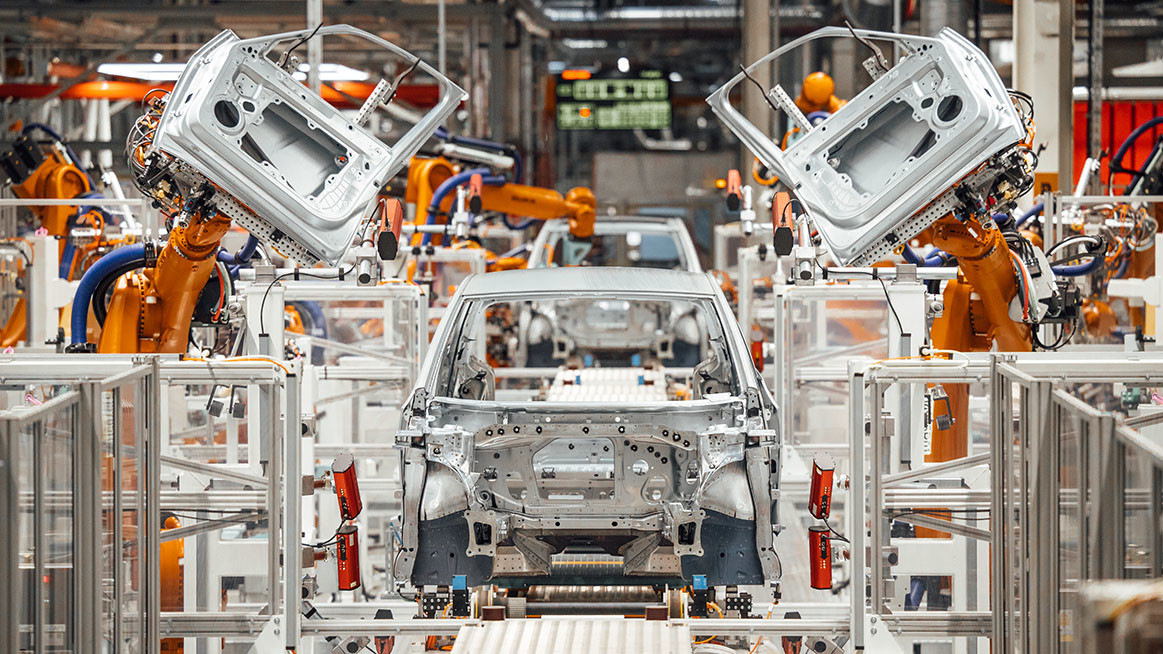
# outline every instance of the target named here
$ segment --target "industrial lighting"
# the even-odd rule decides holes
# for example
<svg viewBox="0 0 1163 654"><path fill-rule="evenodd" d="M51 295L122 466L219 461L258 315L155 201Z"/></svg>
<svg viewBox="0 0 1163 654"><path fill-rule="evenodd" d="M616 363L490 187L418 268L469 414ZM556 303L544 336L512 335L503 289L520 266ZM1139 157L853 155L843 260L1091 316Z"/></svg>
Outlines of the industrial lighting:
<svg viewBox="0 0 1163 654"><path fill-rule="evenodd" d="M608 47L608 41L600 39L571 39L567 38L562 40L562 44L566 47L573 49L603 49Z"/></svg>
<svg viewBox="0 0 1163 654"><path fill-rule="evenodd" d="M677 72L671 72L668 77L672 83L679 83L683 81L683 78L681 74Z"/></svg>
<svg viewBox="0 0 1163 654"><path fill-rule="evenodd" d="M586 80L591 78L592 74L589 70L581 69L566 69L561 72L562 79L570 81L575 80Z"/></svg>
<svg viewBox="0 0 1163 654"><path fill-rule="evenodd" d="M149 81L177 81L185 67L185 63L105 63L98 66L98 73L112 76L127 77Z"/></svg>
<svg viewBox="0 0 1163 654"><path fill-rule="evenodd" d="M151 57L151 61L154 63L161 63L164 59L164 55L160 52L155 52Z"/></svg>
<svg viewBox="0 0 1163 654"><path fill-rule="evenodd" d="M340 64L322 63L319 66L319 72L320 80L325 81L364 81L369 78L369 74ZM306 74L310 69L308 64L304 63L299 66L298 71L294 76L297 80L306 80Z"/></svg>
<svg viewBox="0 0 1163 654"><path fill-rule="evenodd" d="M149 81L177 81L185 67L185 63L164 63L156 62L150 63L106 63L98 66L98 73L114 76L134 78ZM325 81L365 81L370 77L368 73L339 64L323 63L319 65L320 80ZM309 69L308 64L302 64L294 75L294 78L301 81L306 79L306 73Z"/></svg>
<svg viewBox="0 0 1163 654"><path fill-rule="evenodd" d="M622 73L628 73L630 69L630 63L627 57L620 57L617 61L617 66L618 70Z"/></svg>

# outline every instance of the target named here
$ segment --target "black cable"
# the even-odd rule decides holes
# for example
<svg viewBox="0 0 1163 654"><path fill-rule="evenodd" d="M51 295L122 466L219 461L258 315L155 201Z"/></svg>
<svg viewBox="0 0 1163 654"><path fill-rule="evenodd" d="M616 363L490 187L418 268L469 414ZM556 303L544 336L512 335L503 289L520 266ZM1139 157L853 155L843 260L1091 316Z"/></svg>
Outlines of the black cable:
<svg viewBox="0 0 1163 654"><path fill-rule="evenodd" d="M277 65L281 68L286 64L294 50L296 49L305 42L316 35L322 25L322 20L309 34L301 38L292 45L280 58Z"/></svg>
<svg viewBox="0 0 1163 654"><path fill-rule="evenodd" d="M941 518L951 518L955 517L960 520L971 521L985 521L991 519L988 509L964 509L960 510L952 509L930 509L928 510L912 510L899 512L890 516L891 520L911 515L918 515L926 517ZM966 512L975 513L981 512L988 514L983 516L967 515L953 515Z"/></svg>
<svg viewBox="0 0 1163 654"><path fill-rule="evenodd" d="M880 282L883 291L886 298L886 302L890 311L895 319L901 334L904 334L903 324L895 308L887 291L887 287L882 277L877 274L874 268L871 272L858 269L853 269L845 272L857 274L869 274L871 278ZM824 274L826 280L830 270L822 265L813 257L813 262L819 267Z"/></svg>
<svg viewBox="0 0 1163 654"><path fill-rule="evenodd" d="M420 58L416 58L408 69L396 77L392 84L392 93L380 104L390 104L394 98L402 81L408 77L416 68L420 62Z"/></svg>
<svg viewBox="0 0 1163 654"><path fill-rule="evenodd" d="M767 92L759 82L752 77L744 66L740 63L740 68L746 78L755 84L763 96L766 102L772 110L774 112L778 114L780 111L771 100L768 96Z"/></svg>
<svg viewBox="0 0 1163 654"><path fill-rule="evenodd" d="M259 318L260 324L260 336L268 335L265 329L265 303L270 292L274 285L285 278L295 276L304 276L322 280L341 280L352 273L357 265L353 264L347 271L341 271L335 276L323 276L302 271L298 269L278 275L274 279L268 286L263 296L260 306L260 314Z"/></svg>
<svg viewBox="0 0 1163 654"><path fill-rule="evenodd" d="M329 546L336 543L338 540L339 532L345 524L342 520L340 524L336 529L332 537L325 541L316 544L302 543L303 547L320 548Z"/></svg>
<svg viewBox="0 0 1163 654"><path fill-rule="evenodd" d="M138 261L125 264L115 270L100 281L95 288L91 300L91 307L98 324L103 327L106 320L108 308L106 302L106 298L111 288L123 275L144 267L144 262Z"/></svg>
<svg viewBox="0 0 1163 654"><path fill-rule="evenodd" d="M844 536L835 530L830 524L826 518L824 518L823 521L825 525L832 534L838 539L846 543L850 543L849 539Z"/></svg>

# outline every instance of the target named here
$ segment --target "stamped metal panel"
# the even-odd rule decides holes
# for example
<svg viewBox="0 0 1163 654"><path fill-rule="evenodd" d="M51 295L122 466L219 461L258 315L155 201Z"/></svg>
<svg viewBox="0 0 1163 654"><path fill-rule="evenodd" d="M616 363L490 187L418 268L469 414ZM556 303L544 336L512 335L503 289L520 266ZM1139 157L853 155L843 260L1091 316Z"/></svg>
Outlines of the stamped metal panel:
<svg viewBox="0 0 1163 654"><path fill-rule="evenodd" d="M442 90L439 103L394 145L388 145L310 91L266 55L276 46L309 36L309 30L243 40L227 29L195 52L175 86L158 125L152 148L171 154L237 199L259 218L258 238L289 239L306 252L291 248L291 255L307 264L319 259L333 265L346 251L360 223L368 216L381 186L396 173L467 96L462 89L427 64L418 61L415 73L434 77ZM348 34L371 42L412 64L417 58L377 36L344 24L320 28L313 38Z"/></svg>
<svg viewBox="0 0 1163 654"><path fill-rule="evenodd" d="M961 35L947 28L933 38L832 27L819 29L778 49L746 68L750 73L813 40L856 36L901 44L905 54L898 63L785 151L779 148L779 138L772 138L742 116L729 102L729 92L740 83L750 84L741 72L707 99L715 113L802 201L834 258L843 265L853 264L873 248L883 249L886 236L991 157L1026 138L1026 130L998 74L983 53ZM909 231L923 229L926 225L909 225ZM744 93L756 93L757 89L746 87Z"/></svg>
<svg viewBox="0 0 1163 654"><path fill-rule="evenodd" d="M673 625L665 621L649 621L638 619L519 619L465 624L461 629L452 649L453 654L495 654L502 652L517 654L528 652L552 652L556 654L621 654L631 652L638 654L687 654L691 652L692 636L688 625Z"/></svg>

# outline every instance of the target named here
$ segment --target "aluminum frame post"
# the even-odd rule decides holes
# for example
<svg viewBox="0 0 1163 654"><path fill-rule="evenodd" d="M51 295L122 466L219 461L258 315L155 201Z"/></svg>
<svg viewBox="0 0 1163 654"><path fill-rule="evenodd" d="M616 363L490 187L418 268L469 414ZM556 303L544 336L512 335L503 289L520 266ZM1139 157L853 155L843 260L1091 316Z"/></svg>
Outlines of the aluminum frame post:
<svg viewBox="0 0 1163 654"><path fill-rule="evenodd" d="M282 469L282 445L283 439L280 428L281 407L269 385L264 385L260 390L260 406L267 416L265 434L268 443L267 458L267 476L268 480L267 495L268 545L268 604L269 614L274 616L279 613L280 601L279 584L282 568L279 560L282 552L281 543L281 529L283 505L283 499L281 479Z"/></svg>
<svg viewBox="0 0 1163 654"><path fill-rule="evenodd" d="M18 562L20 533L18 528L20 488L19 477L19 429L15 420L6 418L0 422L0 520L7 528L0 530L0 587L4 591L0 598L0 650L18 652L20 624L20 609L23 594Z"/></svg>
<svg viewBox="0 0 1163 654"><path fill-rule="evenodd" d="M302 573L301 543L302 477L301 467L302 435L300 412L300 388L298 375L289 373L286 377L284 396L285 401L284 420L284 454L283 477L284 482L283 553L284 598L283 607L285 643L288 650L298 650L300 635L300 589Z"/></svg>
<svg viewBox="0 0 1163 654"><path fill-rule="evenodd" d="M101 642L101 605L102 555L101 542L102 452L100 436L103 432L101 405L101 384L90 382L81 384L80 418L74 433L72 477L73 487L73 582L74 636L76 644L93 644Z"/></svg>
<svg viewBox="0 0 1163 654"><path fill-rule="evenodd" d="M1030 464L1025 469L1029 477L1026 484L1029 530L1022 533L1023 544L1018 550L1024 551L1029 560L1028 574L1023 597L1032 625L1031 631L1032 643L1048 644L1054 642L1059 632L1059 589L1061 585L1059 566L1060 499L1058 490L1059 460L1060 445L1055 426L1056 413L1051 398L1051 385L1047 382L1037 382L1030 388L1030 403L1024 408L1023 423L1029 427L1022 435L1022 447Z"/></svg>
<svg viewBox="0 0 1163 654"><path fill-rule="evenodd" d="M143 523L145 547L143 551L145 578L149 580L145 588L141 589L145 611L144 651L153 654L160 652L161 640L160 616L161 610L160 555L161 533L161 484L160 480L162 440L160 359L152 356L150 373L139 381L139 388L146 406L144 427L139 429L140 445L144 450L143 474L139 476L139 485L144 483L144 489L139 489L145 508L145 518L138 523Z"/></svg>
<svg viewBox="0 0 1163 654"><path fill-rule="evenodd" d="M991 440L991 531L992 535L990 557L994 580L991 585L992 647L999 652L1011 652L1008 632L1005 626L1008 604L1009 575L1006 566L1006 550L1009 531L1009 521L1005 509L1005 501L1007 480L1006 469L1007 457L1012 427L1012 388L1008 379L998 368L1000 358L995 356L991 358L991 422L990 426Z"/></svg>
<svg viewBox="0 0 1163 654"><path fill-rule="evenodd" d="M884 563L883 550L888 532L886 521L883 516L883 491L881 481L881 476L883 469L882 460L887 452L883 444L884 434L882 428L881 414L884 402L883 392L887 385L874 381L869 385L870 395L870 406L868 414L869 448L869 486L868 509L870 541L868 566L870 571L871 599L870 614L881 615L885 608L884 583L886 577L886 567Z"/></svg>
<svg viewBox="0 0 1163 654"><path fill-rule="evenodd" d="M865 530L863 524L866 513L865 498L864 458L865 434L864 389L864 371L856 369L854 364L849 362L849 403L850 485L851 501L846 507L848 522L848 536L851 542L850 633L854 649L861 652L864 648L865 602Z"/></svg>

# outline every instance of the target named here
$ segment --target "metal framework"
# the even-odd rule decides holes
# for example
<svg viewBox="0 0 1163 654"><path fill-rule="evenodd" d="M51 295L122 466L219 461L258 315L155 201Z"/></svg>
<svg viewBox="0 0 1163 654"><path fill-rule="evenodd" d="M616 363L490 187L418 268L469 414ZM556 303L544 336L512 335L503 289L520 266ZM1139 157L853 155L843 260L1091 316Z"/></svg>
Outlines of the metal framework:
<svg viewBox="0 0 1163 654"><path fill-rule="evenodd" d="M851 596L850 627L855 647L871 646L871 627L902 615L893 609L894 577L907 554L900 540L890 536L894 519L989 544L991 578L988 607L969 606L967 610L929 614L931 619L982 616L979 624L996 652L1077 652L1077 639L1068 636L1079 613L1081 583L1094 579L1157 578L1163 573L1163 539L1158 528L1163 502L1163 450L1146 430L1157 429L1163 418L1151 404L1129 407L1142 415L1125 419L1094 407L1095 398L1115 397L1121 390L1151 388L1163 384L1163 356L1152 352L1127 356L1103 352L972 355L952 361L894 361L850 369L851 470L868 469L867 483L852 484L850 507L866 506L864 513L850 510L848 523L854 579L865 569L869 580L869 602L856 593ZM892 385L929 385L937 383L974 383L990 385L990 449L948 463L914 466L912 470L888 474L892 450L894 428L901 424L884 419L885 393ZM989 464L990 491L962 490L909 492L902 486L919 481L980 474L984 464ZM894 514L894 510L938 506L954 512L952 518ZM988 529L980 522L962 522L959 512L989 513Z"/></svg>

